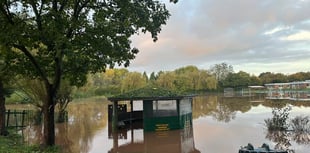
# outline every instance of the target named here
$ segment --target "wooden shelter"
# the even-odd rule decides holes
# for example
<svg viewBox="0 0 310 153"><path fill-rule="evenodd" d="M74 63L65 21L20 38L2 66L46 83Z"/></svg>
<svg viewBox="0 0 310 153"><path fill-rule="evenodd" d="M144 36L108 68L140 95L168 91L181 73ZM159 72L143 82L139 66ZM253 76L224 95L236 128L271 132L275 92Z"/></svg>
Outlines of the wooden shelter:
<svg viewBox="0 0 310 153"><path fill-rule="evenodd" d="M153 87L147 87L136 90L116 96L107 98L114 104L110 108L109 114L109 118L112 124L112 129L115 130L121 126L125 126L133 122L138 121L142 121L144 131L164 131L178 129L182 129L187 126L192 126L192 96L183 96L171 91L165 89ZM143 106L143 110L135 111L133 109L133 104L138 101L142 102ZM118 104L124 101L130 102L129 106L122 104Z"/></svg>

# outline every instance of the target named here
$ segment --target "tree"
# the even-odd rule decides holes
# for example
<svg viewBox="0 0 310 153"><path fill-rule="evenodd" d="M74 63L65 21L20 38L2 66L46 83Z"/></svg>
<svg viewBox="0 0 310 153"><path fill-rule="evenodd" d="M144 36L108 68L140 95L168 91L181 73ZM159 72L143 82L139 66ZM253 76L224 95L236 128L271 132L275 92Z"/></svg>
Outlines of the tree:
<svg viewBox="0 0 310 153"><path fill-rule="evenodd" d="M155 73L156 72L152 72L150 75L150 79L148 80L152 81L155 81L157 79Z"/></svg>
<svg viewBox="0 0 310 153"><path fill-rule="evenodd" d="M6 61L4 57L6 56L1 53L0 54L0 135L7 135L8 133L5 126L5 111L6 113L5 100L6 100L5 97L10 94L9 93L7 86L8 82L11 80L14 75L13 73L12 75L12 71L10 71L9 67L10 63ZM1 47L0 49L1 51Z"/></svg>
<svg viewBox="0 0 310 153"><path fill-rule="evenodd" d="M269 72L264 72L265 73L261 73L259 76L259 77L263 84L272 83L283 83L288 82L288 77L285 75L281 73L275 73L277 74Z"/></svg>
<svg viewBox="0 0 310 153"><path fill-rule="evenodd" d="M223 82L222 82L229 74L234 72L233 67L232 65L228 65L227 63L223 63L219 64L215 64L213 67L212 65L209 71L214 75L216 79L219 83L220 86L224 85L223 84Z"/></svg>
<svg viewBox="0 0 310 153"><path fill-rule="evenodd" d="M299 73L292 74L288 76L288 80L289 82L298 81L302 81L309 80L310 78L310 72L297 72Z"/></svg>
<svg viewBox="0 0 310 153"><path fill-rule="evenodd" d="M145 71L143 73L143 77L147 83L149 80L149 79Z"/></svg>
<svg viewBox="0 0 310 153"><path fill-rule="evenodd" d="M160 72L156 81L156 85L158 85L160 87L170 90L176 90L175 82L176 78L176 74L173 72L168 72L170 71L166 72L160 71Z"/></svg>
<svg viewBox="0 0 310 153"><path fill-rule="evenodd" d="M130 37L139 32L150 32L154 41L158 40L158 34L170 15L164 4L154 0L136 0L132 1L124 0L97 1L91 0L76 0L72 1L64 0L59 1L53 0L40 1L36 0L17 0L13 1L7 0L1 0L0 5L0 42L1 52L5 52L8 55L6 61L10 61L14 71L21 75L24 75L39 79L43 82L46 91L47 97L43 104L44 124L44 139L43 146L55 145L55 132L54 113L56 101L56 96L62 79L65 78L69 80L71 85L82 86L86 80L86 74L103 71L108 67L112 67L117 64L127 66L138 52L138 49L131 47Z"/></svg>
<svg viewBox="0 0 310 153"><path fill-rule="evenodd" d="M247 73L242 71L237 72L239 73L231 73L222 81L223 83L223 87L227 87L240 88L246 87L250 85L251 85L251 78L250 74Z"/></svg>
<svg viewBox="0 0 310 153"><path fill-rule="evenodd" d="M3 82L1 76L0 79L0 135L6 135L7 133L5 126L5 110L6 112L5 103L4 87Z"/></svg>
<svg viewBox="0 0 310 153"><path fill-rule="evenodd" d="M137 89L144 87L146 85L146 81L144 77L141 73L137 72L129 72L122 81L121 84L121 89L122 93Z"/></svg>

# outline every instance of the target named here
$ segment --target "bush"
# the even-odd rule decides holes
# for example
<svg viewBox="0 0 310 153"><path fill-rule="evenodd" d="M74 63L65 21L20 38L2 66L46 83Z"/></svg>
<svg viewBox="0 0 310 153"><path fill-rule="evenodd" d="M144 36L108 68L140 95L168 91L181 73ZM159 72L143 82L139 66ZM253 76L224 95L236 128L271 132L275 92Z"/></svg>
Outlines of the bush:
<svg viewBox="0 0 310 153"><path fill-rule="evenodd" d="M279 131L287 130L289 126L289 124L287 123L289 115L289 110L290 112L291 108L290 106L287 106L283 108L273 108L272 112L273 116L272 118L266 119L265 120L265 124L268 130L272 131L273 130L281 130Z"/></svg>
<svg viewBox="0 0 310 153"><path fill-rule="evenodd" d="M293 131L298 132L310 132L310 120L309 116L296 116L295 118L291 120L291 124L290 124L292 128Z"/></svg>

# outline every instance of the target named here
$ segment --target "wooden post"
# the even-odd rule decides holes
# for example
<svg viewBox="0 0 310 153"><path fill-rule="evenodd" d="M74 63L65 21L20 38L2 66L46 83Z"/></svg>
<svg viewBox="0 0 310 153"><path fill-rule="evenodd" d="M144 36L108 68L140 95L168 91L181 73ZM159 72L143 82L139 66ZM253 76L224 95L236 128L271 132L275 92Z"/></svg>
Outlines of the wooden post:
<svg viewBox="0 0 310 153"><path fill-rule="evenodd" d="M24 124L24 120L26 113L25 109L24 111L23 109L22 116L22 121L21 125L23 129L25 127Z"/></svg>
<svg viewBox="0 0 310 153"><path fill-rule="evenodd" d="M112 118L112 130L113 134L115 132L117 132L118 126L118 101L114 101L113 104L113 111L112 115L113 113Z"/></svg>
<svg viewBox="0 0 310 153"><path fill-rule="evenodd" d="M130 100L130 105L131 109L130 116L130 120L131 134L131 143L133 143L134 139L133 133L134 134L133 130L132 121L133 107L133 100Z"/></svg>
<svg viewBox="0 0 310 153"><path fill-rule="evenodd" d="M118 101L113 101L113 105L112 120L112 127L113 143L113 152L119 152L117 151L118 149Z"/></svg>
<svg viewBox="0 0 310 153"><path fill-rule="evenodd" d="M14 110L15 123L15 127L17 131L18 124L18 121L17 114L16 110Z"/></svg>
<svg viewBox="0 0 310 153"><path fill-rule="evenodd" d="M113 153L115 152L116 153L118 152L118 135L117 131L112 133L113 137Z"/></svg>
<svg viewBox="0 0 310 153"><path fill-rule="evenodd" d="M10 115L10 110L8 110L7 113L7 127L9 127L9 123Z"/></svg>

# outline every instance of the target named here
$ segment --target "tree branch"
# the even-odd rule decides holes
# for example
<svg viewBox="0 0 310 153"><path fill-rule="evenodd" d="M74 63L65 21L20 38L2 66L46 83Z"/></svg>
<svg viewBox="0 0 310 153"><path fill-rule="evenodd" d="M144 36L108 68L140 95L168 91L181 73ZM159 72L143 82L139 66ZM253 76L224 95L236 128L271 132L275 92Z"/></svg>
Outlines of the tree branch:
<svg viewBox="0 0 310 153"><path fill-rule="evenodd" d="M32 7L34 13L36 17L36 21L38 26L39 31L42 31L42 23L40 14L42 9L43 4L41 4L40 13L38 10L36 6L36 2L33 0L31 0L30 3Z"/></svg>
<svg viewBox="0 0 310 153"><path fill-rule="evenodd" d="M27 49L25 46L21 45L14 44L13 47L14 47L18 49L25 54L26 58L27 56L28 58L34 66L37 71L45 83L45 84L49 85L50 84L46 75L40 67L36 60L35 59L32 55Z"/></svg>
<svg viewBox="0 0 310 153"><path fill-rule="evenodd" d="M6 17L10 24L14 25L13 18L12 20L12 15L10 13L8 3L7 1L2 1L0 5L1 5L0 10L5 16Z"/></svg>
<svg viewBox="0 0 310 153"><path fill-rule="evenodd" d="M80 5L81 0L80 2L80 0L76 0L74 3L73 15L71 20L71 24L72 22L74 26L74 24L78 19L79 15L84 7L88 6L87 5L90 1L91 0L86 0L85 2ZM72 25L71 26L70 28L69 28L67 33L66 36L68 38L72 37L73 33L73 29L74 29Z"/></svg>

